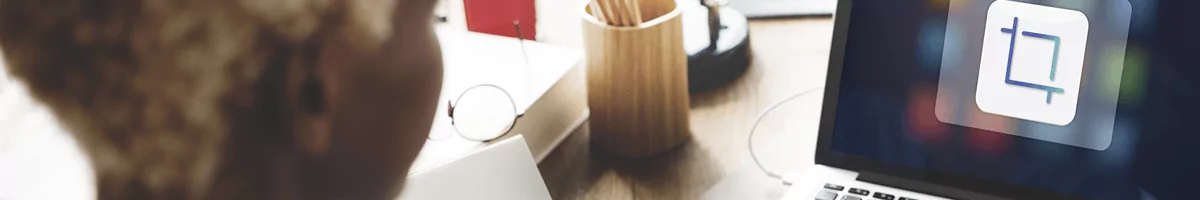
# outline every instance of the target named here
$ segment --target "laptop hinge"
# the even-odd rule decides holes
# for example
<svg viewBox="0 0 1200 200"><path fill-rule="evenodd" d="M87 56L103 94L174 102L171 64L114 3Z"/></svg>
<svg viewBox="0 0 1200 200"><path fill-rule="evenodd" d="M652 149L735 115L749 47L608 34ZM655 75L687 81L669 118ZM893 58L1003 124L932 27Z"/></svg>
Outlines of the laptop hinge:
<svg viewBox="0 0 1200 200"><path fill-rule="evenodd" d="M1010 200L1006 198L975 192L926 182L912 180L893 176L866 171L861 171L856 179L860 181L916 192L953 199L988 200Z"/></svg>

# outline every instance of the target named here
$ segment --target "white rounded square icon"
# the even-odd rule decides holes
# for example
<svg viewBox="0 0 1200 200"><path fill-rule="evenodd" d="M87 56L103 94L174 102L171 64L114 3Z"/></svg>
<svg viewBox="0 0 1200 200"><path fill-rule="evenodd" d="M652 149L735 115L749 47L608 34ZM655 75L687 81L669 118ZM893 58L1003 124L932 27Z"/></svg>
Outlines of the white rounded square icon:
<svg viewBox="0 0 1200 200"><path fill-rule="evenodd" d="M994 1L988 9L984 34L977 87L975 95L976 104L983 112L1060 126L1068 125L1074 120L1078 104L1089 26L1088 20L1084 13L1078 11L1011 1Z"/></svg>

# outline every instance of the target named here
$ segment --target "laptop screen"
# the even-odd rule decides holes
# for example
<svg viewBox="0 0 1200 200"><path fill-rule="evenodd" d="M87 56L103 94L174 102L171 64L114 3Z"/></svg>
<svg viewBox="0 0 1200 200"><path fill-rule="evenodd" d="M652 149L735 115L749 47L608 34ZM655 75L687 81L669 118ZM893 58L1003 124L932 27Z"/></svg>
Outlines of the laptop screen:
<svg viewBox="0 0 1200 200"><path fill-rule="evenodd" d="M1190 186L1200 180L1200 92L1200 1L1182 0L863 0L852 3L830 147L833 152L872 159L883 163L933 170L1095 199L1196 199Z"/></svg>

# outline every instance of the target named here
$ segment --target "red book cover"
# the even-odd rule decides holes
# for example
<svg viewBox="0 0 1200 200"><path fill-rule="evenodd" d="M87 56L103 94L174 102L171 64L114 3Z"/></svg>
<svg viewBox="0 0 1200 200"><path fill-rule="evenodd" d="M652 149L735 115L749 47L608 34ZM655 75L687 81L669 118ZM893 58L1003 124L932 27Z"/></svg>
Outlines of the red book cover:
<svg viewBox="0 0 1200 200"><path fill-rule="evenodd" d="M532 40L536 39L536 15L535 0L464 0L464 5L467 28L471 31L490 34L512 37L517 37L514 21L519 22L520 26L520 36L525 39Z"/></svg>

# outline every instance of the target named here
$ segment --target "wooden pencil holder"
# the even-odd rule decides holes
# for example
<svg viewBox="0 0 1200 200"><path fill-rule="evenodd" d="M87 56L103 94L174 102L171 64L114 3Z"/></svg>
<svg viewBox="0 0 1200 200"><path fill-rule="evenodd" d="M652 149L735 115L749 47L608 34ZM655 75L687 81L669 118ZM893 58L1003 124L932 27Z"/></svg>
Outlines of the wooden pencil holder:
<svg viewBox="0 0 1200 200"><path fill-rule="evenodd" d="M671 149L691 140L689 125L689 101L686 54L683 48L681 12L674 0L639 0L640 12L644 22L637 26L616 27L605 24L593 17L586 7L582 13L584 44L586 53L588 98L590 110L590 141L592 145L619 156L632 158L652 156Z"/></svg>

